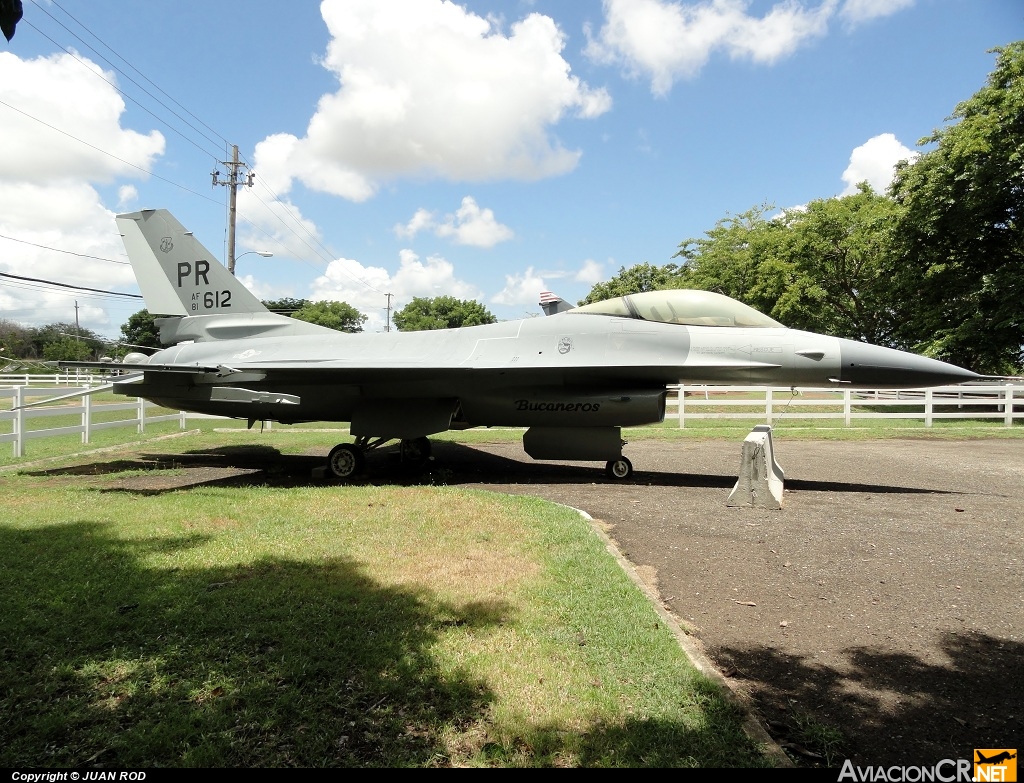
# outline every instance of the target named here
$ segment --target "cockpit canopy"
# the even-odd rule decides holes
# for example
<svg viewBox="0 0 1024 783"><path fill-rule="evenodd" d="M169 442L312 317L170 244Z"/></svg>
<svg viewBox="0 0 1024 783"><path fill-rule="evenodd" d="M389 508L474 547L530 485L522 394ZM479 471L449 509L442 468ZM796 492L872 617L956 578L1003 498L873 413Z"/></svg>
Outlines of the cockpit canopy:
<svg viewBox="0 0 1024 783"><path fill-rule="evenodd" d="M577 313L615 316L682 325L700 326L763 328L785 328L781 324L747 305L724 295L708 291L689 289L673 289L638 293L585 305L566 311L567 314Z"/></svg>

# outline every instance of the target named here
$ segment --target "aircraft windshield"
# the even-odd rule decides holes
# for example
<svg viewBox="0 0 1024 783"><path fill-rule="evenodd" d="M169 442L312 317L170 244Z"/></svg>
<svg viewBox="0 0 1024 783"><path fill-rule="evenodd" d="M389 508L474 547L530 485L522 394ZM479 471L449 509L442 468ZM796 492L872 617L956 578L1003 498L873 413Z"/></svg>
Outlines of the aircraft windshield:
<svg viewBox="0 0 1024 783"><path fill-rule="evenodd" d="M697 326L743 327L782 327L783 325L747 305L723 295L707 291L688 289L674 289L639 293L578 307L566 312L627 317L659 322Z"/></svg>

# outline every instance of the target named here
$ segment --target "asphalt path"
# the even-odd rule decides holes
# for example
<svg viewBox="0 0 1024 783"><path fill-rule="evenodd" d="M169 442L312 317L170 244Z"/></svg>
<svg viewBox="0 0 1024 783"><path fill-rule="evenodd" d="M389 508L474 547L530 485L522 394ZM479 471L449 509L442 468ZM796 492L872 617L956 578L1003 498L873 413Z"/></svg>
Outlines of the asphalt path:
<svg viewBox="0 0 1024 783"><path fill-rule="evenodd" d="M800 752L800 728L810 726L840 733L837 756L860 765L932 765L944 759L973 758L973 748L1017 748L1024 744L1024 539L1024 444L1019 440L970 440L776 441L776 456L786 475L782 511L725 506L740 466L739 442L637 441L626 446L636 474L625 482L610 481L594 463L536 463L527 458L518 444L435 445L435 469L446 482L496 491L536 495L586 511L599 522L667 608L680 621L770 733L802 763L822 763Z"/></svg>

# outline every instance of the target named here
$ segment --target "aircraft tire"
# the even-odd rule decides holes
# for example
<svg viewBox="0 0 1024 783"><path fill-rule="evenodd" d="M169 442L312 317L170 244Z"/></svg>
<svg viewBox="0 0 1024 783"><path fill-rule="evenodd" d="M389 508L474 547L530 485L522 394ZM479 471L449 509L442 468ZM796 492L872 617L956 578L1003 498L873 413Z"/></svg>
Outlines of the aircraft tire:
<svg viewBox="0 0 1024 783"><path fill-rule="evenodd" d="M606 474L611 478L618 480L629 478L633 472L633 466L629 459L625 457L621 457L615 460L608 461L606 465Z"/></svg>
<svg viewBox="0 0 1024 783"><path fill-rule="evenodd" d="M362 450L355 445L346 443L335 446L331 451L328 457L328 468L333 476L340 479L349 479L361 472L365 467L365 456Z"/></svg>
<svg viewBox="0 0 1024 783"><path fill-rule="evenodd" d="M402 461L414 464L420 464L429 460L431 453L431 443L427 437L420 437L413 439L402 439L400 445L400 450Z"/></svg>

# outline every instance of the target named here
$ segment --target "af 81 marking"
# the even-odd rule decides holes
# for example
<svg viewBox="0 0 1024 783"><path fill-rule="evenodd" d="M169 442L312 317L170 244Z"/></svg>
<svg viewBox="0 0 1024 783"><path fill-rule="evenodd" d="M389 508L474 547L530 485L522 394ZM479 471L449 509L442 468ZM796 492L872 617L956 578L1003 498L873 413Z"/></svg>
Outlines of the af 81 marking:
<svg viewBox="0 0 1024 783"><path fill-rule="evenodd" d="M223 290L221 291L213 291L197 292L192 294L191 310L198 311L201 305L203 309L231 308L231 290Z"/></svg>

